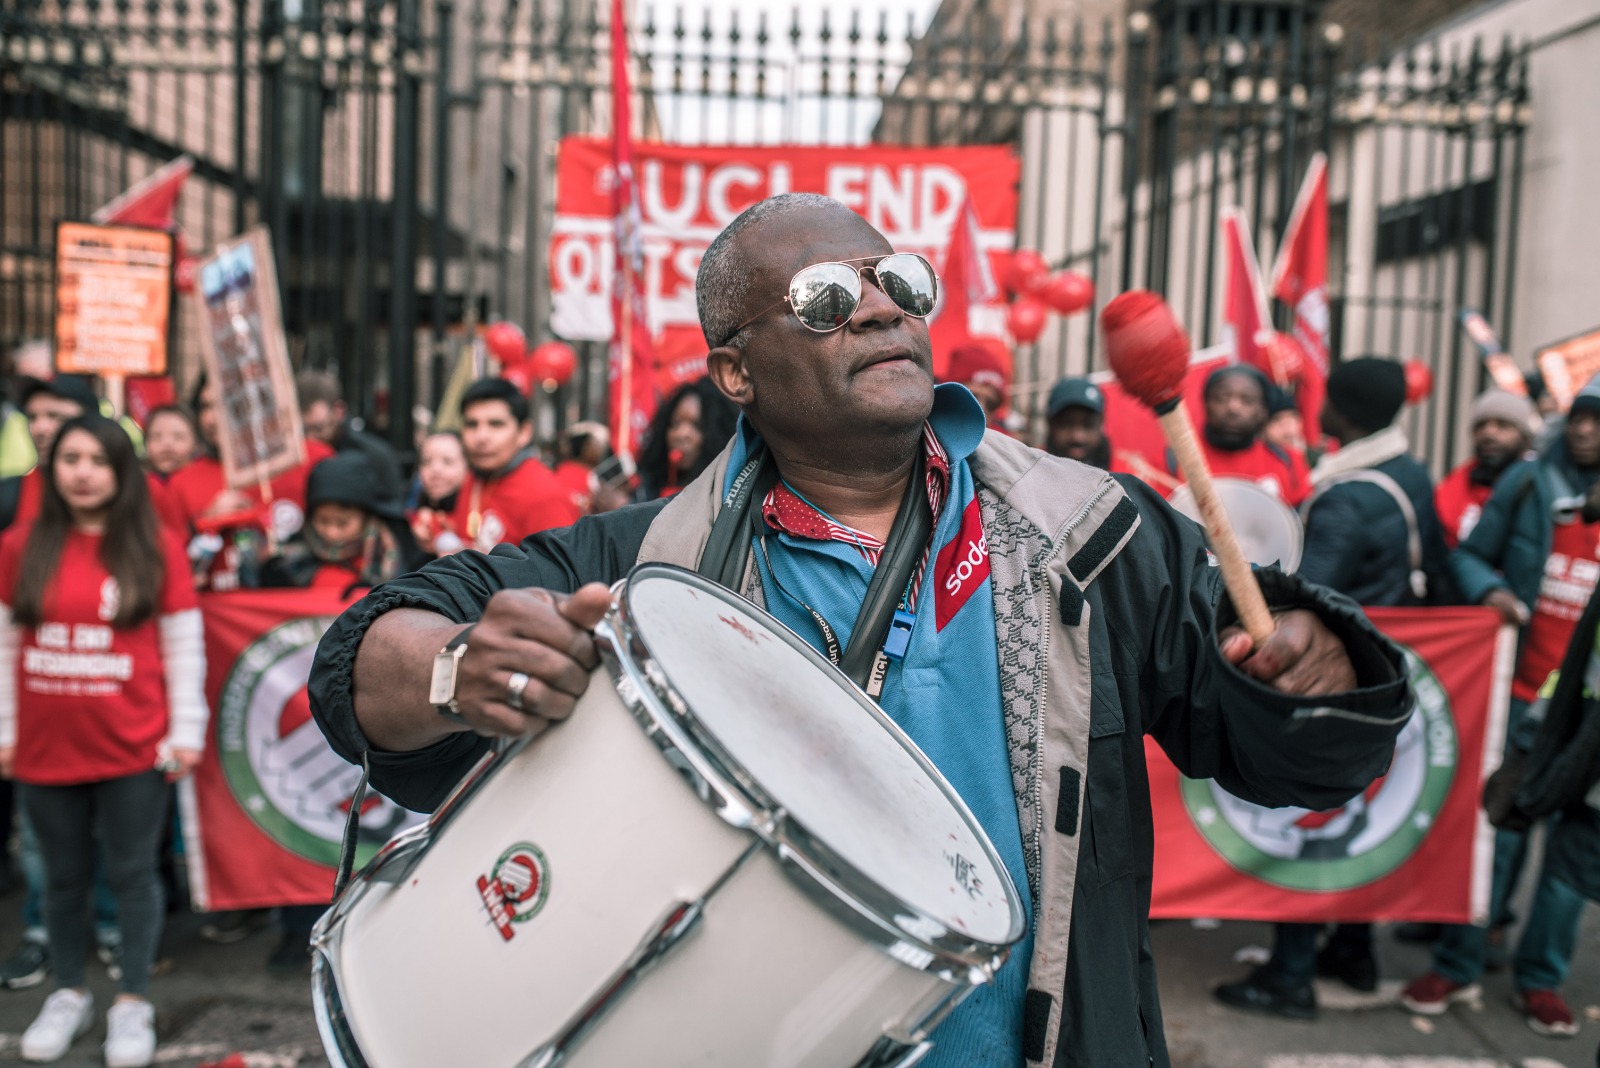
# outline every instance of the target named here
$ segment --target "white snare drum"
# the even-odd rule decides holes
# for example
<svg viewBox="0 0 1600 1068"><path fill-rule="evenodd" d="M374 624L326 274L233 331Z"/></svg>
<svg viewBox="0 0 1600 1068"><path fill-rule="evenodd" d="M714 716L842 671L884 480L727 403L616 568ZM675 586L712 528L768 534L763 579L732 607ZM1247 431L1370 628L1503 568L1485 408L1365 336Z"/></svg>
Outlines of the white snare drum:
<svg viewBox="0 0 1600 1068"><path fill-rule="evenodd" d="M1278 565L1283 572L1291 573L1297 570L1303 551L1303 525L1297 513L1278 497L1254 482L1230 477L1217 477L1212 480L1224 509L1233 526L1242 551L1250 563L1260 566ZM1168 502L1175 510L1197 522L1203 522L1195 499L1188 485L1183 485L1173 492Z"/></svg>
<svg viewBox="0 0 1600 1068"><path fill-rule="evenodd" d="M597 632L605 664L570 719L522 745L488 756L424 826L396 837L353 881L315 931L314 1000L323 1043L338 1068L570 1066L574 1068L826 1068L910 1066L931 1048L927 1035L976 985L992 979L1025 929L1018 895L987 837L948 784L883 712L797 636L749 603L693 573L662 565L635 568Z"/></svg>

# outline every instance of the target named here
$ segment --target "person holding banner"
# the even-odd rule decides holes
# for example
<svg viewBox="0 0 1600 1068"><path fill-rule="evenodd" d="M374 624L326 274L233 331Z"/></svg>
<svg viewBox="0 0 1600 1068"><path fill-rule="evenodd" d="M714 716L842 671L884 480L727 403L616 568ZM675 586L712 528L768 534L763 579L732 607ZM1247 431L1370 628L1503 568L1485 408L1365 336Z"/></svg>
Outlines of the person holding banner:
<svg viewBox="0 0 1600 1068"><path fill-rule="evenodd" d="M150 1065L155 1050L154 1013L146 994L165 911L157 855L167 816L168 783L189 773L201 758L208 718L202 622L181 545L159 528L132 442L115 422L91 413L66 422L44 466L39 519L9 531L0 543L0 774L16 778L42 849L47 879L45 913L58 985L20 1041L25 1061L57 1061L92 1026L93 1000L84 983L84 962L91 934L87 908L97 847L117 900L123 936L121 991L107 1014L106 1064L114 1068Z"/></svg>
<svg viewBox="0 0 1600 1068"><path fill-rule="evenodd" d="M1263 593L1279 610L1275 632L1252 652L1196 526L1173 513L1149 488L986 432L984 410L963 386L934 384L926 317L937 303L937 279L926 259L894 251L879 231L839 202L812 194L784 194L747 209L712 242L699 266L697 293L713 381L742 410L738 433L705 473L669 501L635 505L483 555L463 553L388 584L343 614L321 640L310 682L312 712L340 755L370 765L373 785L410 808L432 809L500 735L535 735L571 713L598 660L590 630L609 608L611 584L641 558L699 568L733 582L819 650L843 643L855 676L951 781L988 832L1037 924L997 976L940 1024L924 1068L1035 1064L1168 1065L1147 924L1152 829L1143 734L1152 734L1187 775L1216 779L1262 804L1340 805L1383 772L1412 704L1399 653L1349 601L1287 575L1262 572ZM850 633L881 558L928 562L905 648L879 646L888 618ZM443 650L458 667L447 718L428 700L434 660Z"/></svg>
<svg viewBox="0 0 1600 1068"><path fill-rule="evenodd" d="M1443 526L1447 547L1454 550L1476 525L1496 483L1511 465L1528 454L1534 440L1538 418L1533 404L1528 398L1492 388L1474 399L1470 413L1474 457L1448 474L1436 489L1435 505Z"/></svg>
<svg viewBox="0 0 1600 1068"><path fill-rule="evenodd" d="M1572 641L1579 618L1600 583L1600 379L1588 382L1574 399L1559 439L1540 457L1511 466L1496 485L1476 526L1450 557L1451 568L1467 602L1493 606L1522 631L1508 720L1508 740L1517 737L1524 717ZM1476 996L1490 946L1490 930L1509 925L1508 905L1526 860L1529 834L1502 827L1496 831L1489 928L1463 926L1446 928L1435 945L1431 970L1407 986L1401 1001L1410 1011L1427 1015L1443 1014L1451 1003ZM1564 1036L1577 1032L1577 1019L1556 990L1565 974L1582 911L1582 897L1542 881L1522 935L1523 946L1545 946L1543 952L1519 951L1512 969L1519 1002L1530 1028L1541 1034Z"/></svg>

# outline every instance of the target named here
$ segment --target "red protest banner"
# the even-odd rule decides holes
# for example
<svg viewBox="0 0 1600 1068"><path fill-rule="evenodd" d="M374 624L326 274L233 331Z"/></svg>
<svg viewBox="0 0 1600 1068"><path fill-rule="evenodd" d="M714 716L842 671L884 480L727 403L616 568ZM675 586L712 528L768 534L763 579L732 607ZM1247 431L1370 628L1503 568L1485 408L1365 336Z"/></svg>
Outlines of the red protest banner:
<svg viewBox="0 0 1600 1068"><path fill-rule="evenodd" d="M642 225L643 285L649 324L656 337L657 380L663 391L703 373L705 348L695 304L694 280L701 255L714 237L745 208L781 192L819 192L843 201L883 232L897 251L919 252L937 265L946 263L948 245L964 200L970 195L978 221L980 246L997 275L1014 241L1019 163L1007 146L947 148L752 146L722 147L632 143ZM555 334L570 340L608 340L613 336L612 281L616 227L612 193L616 178L609 138L567 137L560 144L556 216L550 242L551 322ZM998 300L971 309L972 334L1002 336L1005 306Z"/></svg>
<svg viewBox="0 0 1600 1068"><path fill-rule="evenodd" d="M207 697L213 711L206 757L180 791L191 892L197 908L210 911L301 904L325 904L330 901L346 815L361 770L334 754L310 716L306 684L318 639L349 601L322 590L240 591L202 597L207 653ZM364 802L357 865L363 864L392 835L419 818L374 793Z"/></svg>
<svg viewBox="0 0 1600 1068"><path fill-rule="evenodd" d="M1487 911L1493 834L1478 805L1484 779L1500 758L1515 645L1514 632L1483 608L1423 609L1369 609L1374 624L1406 649L1418 708L1399 738L1389 773L1338 811L1316 813L1294 808L1268 809L1237 800L1213 782L1184 779L1152 742L1146 741L1156 836L1151 917L1205 917L1296 922L1371 921L1483 922Z"/></svg>

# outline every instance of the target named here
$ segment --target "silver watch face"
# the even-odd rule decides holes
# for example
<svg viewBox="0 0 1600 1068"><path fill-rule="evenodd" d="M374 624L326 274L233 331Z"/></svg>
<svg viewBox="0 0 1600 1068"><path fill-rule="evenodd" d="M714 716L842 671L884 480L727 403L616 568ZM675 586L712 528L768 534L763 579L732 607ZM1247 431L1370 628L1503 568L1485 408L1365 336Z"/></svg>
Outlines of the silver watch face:
<svg viewBox="0 0 1600 1068"><path fill-rule="evenodd" d="M434 659L429 694L429 703L436 706L446 706L453 700L459 659L454 651L437 653Z"/></svg>

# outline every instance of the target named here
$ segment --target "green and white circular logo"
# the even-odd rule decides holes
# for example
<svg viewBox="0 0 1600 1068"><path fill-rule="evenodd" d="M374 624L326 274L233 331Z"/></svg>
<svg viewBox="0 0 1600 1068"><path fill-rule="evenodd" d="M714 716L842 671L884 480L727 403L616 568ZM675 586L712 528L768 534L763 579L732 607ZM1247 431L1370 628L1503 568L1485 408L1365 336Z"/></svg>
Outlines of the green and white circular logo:
<svg viewBox="0 0 1600 1068"><path fill-rule="evenodd" d="M310 716L307 683L318 640L333 620L325 616L286 621L261 636L238 656L222 688L216 716L216 745L224 778L242 811L266 834L288 850L315 863L337 866L345 823L361 770L335 754ZM421 818L371 792L362 809L356 866L366 863L385 840Z"/></svg>
<svg viewBox="0 0 1600 1068"><path fill-rule="evenodd" d="M1354 889L1385 877L1411 857L1433 825L1448 794L1458 763L1459 743L1446 690L1428 666L1408 648L1404 652L1418 709L1400 733L1389 772L1340 809L1318 813L1301 808L1265 808L1237 799L1213 781L1181 779L1181 793L1189 815L1200 834L1232 867L1264 881L1291 890L1328 892Z"/></svg>

